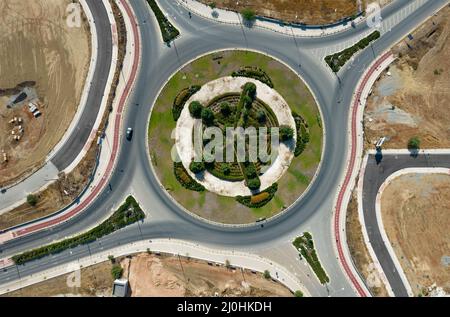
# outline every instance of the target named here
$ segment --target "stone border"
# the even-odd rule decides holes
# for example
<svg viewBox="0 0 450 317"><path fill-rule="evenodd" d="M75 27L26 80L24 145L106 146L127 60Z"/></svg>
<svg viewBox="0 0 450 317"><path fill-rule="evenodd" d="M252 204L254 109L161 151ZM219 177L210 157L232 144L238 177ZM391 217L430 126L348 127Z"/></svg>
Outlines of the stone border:
<svg viewBox="0 0 450 317"><path fill-rule="evenodd" d="M230 47L211 51L199 55L177 68L166 80L159 90L158 95L159 96L167 84L178 72L191 63L201 58L218 52L237 51L247 51L257 53L269 57L285 66L295 74L302 82L306 86L313 97L321 118L323 120L323 112L317 97L308 82L303 79L303 77L288 64L280 59L263 51L244 47ZM205 219L190 211L179 203L176 199L167 192L157 175L156 171L152 163L152 159L150 154L149 141L149 136L147 132L146 138L146 146L148 161L153 174L154 174L159 186L166 196L169 199L181 210L190 216L206 224L226 228L240 228L259 227L262 223L231 224L227 224ZM306 189L289 207L268 219L265 220L266 223L273 221L284 215L292 209L311 189L312 185L315 181L321 170L326 146L327 137L327 130L325 125L322 125L323 136L322 141L321 158L315 173L310 183ZM150 121L157 98L152 103L147 122L147 131L149 131Z"/></svg>
<svg viewBox="0 0 450 317"><path fill-rule="evenodd" d="M189 166L194 156L195 151L192 140L193 130L201 120L192 118L189 111L188 106L192 101L198 101L204 105L208 104L216 97L225 93L240 93L242 90L242 86L249 82L255 83L257 90L257 97L271 108L275 114L280 125L286 125L291 126L294 130L294 142L297 138L297 133L295 130L295 121L292 115L292 111L281 95L273 89L257 80L243 77L235 77L227 76L212 81L206 84L195 94L188 100L178 120L175 135L175 144L183 165L189 175L209 191L219 195L231 197L252 195L252 191L245 185L245 181L235 182L223 180L216 177L207 171L204 172L201 179L189 170ZM279 153L275 161L264 174L260 176L261 184L260 190L263 191L278 181L285 173L289 167L294 157L293 151L285 144L280 141Z"/></svg>

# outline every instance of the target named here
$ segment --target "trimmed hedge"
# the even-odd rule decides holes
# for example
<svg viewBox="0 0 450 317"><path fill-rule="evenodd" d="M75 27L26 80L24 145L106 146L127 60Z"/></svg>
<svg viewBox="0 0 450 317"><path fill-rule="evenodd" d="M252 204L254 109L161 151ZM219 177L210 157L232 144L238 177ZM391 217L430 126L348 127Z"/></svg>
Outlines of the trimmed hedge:
<svg viewBox="0 0 450 317"><path fill-rule="evenodd" d="M274 184L265 190L260 193L256 195L250 196L238 196L236 197L236 201L250 208L260 208L264 206L272 200L276 193L278 189L278 185L279 184L275 183Z"/></svg>
<svg viewBox="0 0 450 317"><path fill-rule="evenodd" d="M201 192L205 191L205 187L202 185L198 183L188 174L183 165L181 162L174 162L174 173L177 180L184 188L190 190L194 191Z"/></svg>
<svg viewBox="0 0 450 317"><path fill-rule="evenodd" d="M245 66L236 71L232 72L231 76L234 77L245 77L254 79L260 81L268 86L272 88L274 88L273 82L272 81L265 71L260 68L251 66Z"/></svg>
<svg viewBox="0 0 450 317"><path fill-rule="evenodd" d="M85 233L79 235L75 237L66 239L59 242L53 243L12 257L12 259L16 264L20 265L30 261L42 258L51 254L56 254L71 248L90 243L98 239L145 218L145 215L140 206L132 196L128 196L126 200L113 215L101 224Z"/></svg>
<svg viewBox="0 0 450 317"><path fill-rule="evenodd" d="M172 113L174 121L178 120L184 107L186 103L191 97L193 95L198 92L201 88L201 86L197 85L195 85L184 89L178 94L174 100L172 108Z"/></svg>
<svg viewBox="0 0 450 317"><path fill-rule="evenodd" d="M293 244L295 247L306 260L313 270L321 283L322 284L328 283L329 279L319 260L316 252L314 248L313 238L309 232L305 232L302 236L296 238L293 242Z"/></svg>
<svg viewBox="0 0 450 317"><path fill-rule="evenodd" d="M168 43L172 41L174 39L179 36L180 33L178 29L176 29L164 15L158 6L155 0L147 0L147 2L156 16L162 35L164 42Z"/></svg>
<svg viewBox="0 0 450 317"><path fill-rule="evenodd" d="M351 57L360 50L362 50L368 46L372 42L378 39L381 35L379 31L375 31L354 45L340 52L325 57L325 60L332 70L336 73L340 70Z"/></svg>
<svg viewBox="0 0 450 317"><path fill-rule="evenodd" d="M310 140L310 136L309 131L306 124L304 120L301 116L294 112L292 112L293 117L295 121L296 126L297 136L296 147L294 153L295 157L299 156L303 153L306 148L306 147Z"/></svg>

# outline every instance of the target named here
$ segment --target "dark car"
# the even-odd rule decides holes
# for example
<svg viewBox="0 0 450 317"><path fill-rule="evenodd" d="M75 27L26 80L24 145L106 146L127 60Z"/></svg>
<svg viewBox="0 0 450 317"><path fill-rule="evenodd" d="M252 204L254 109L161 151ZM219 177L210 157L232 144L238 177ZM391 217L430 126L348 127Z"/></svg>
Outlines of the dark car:
<svg viewBox="0 0 450 317"><path fill-rule="evenodd" d="M126 132L126 139L129 141L131 141L133 136L133 130L132 128L128 128Z"/></svg>

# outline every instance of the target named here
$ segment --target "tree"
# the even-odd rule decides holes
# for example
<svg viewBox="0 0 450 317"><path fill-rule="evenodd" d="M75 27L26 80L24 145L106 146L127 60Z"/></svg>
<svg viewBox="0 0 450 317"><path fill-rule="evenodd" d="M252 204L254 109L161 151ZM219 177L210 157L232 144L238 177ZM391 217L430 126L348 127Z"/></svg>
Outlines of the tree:
<svg viewBox="0 0 450 317"><path fill-rule="evenodd" d="M287 141L293 138L294 134L294 130L289 126L281 126L279 132L280 130L280 137L282 141Z"/></svg>
<svg viewBox="0 0 450 317"><path fill-rule="evenodd" d="M243 89L247 96L249 96L253 101L256 97L256 90L257 88L255 84L251 82L247 82L244 86Z"/></svg>
<svg viewBox="0 0 450 317"><path fill-rule="evenodd" d="M253 10L246 8L241 11L241 16L242 14L243 19L249 22L253 22L256 18L256 14Z"/></svg>
<svg viewBox="0 0 450 317"><path fill-rule="evenodd" d="M262 110L258 110L257 115L257 119L259 123L265 123L267 118L266 115L266 113Z"/></svg>
<svg viewBox="0 0 450 317"><path fill-rule="evenodd" d="M271 277L271 275L269 271L267 270L265 270L263 274L263 277L266 279L270 279Z"/></svg>
<svg viewBox="0 0 450 317"><path fill-rule="evenodd" d="M194 101L190 103L189 107L189 111L192 117L200 120L203 108L203 107L200 102L196 101Z"/></svg>
<svg viewBox="0 0 450 317"><path fill-rule="evenodd" d="M38 201L38 199L36 195L31 194L27 196L27 202L29 205L33 207L37 205Z"/></svg>
<svg viewBox="0 0 450 317"><path fill-rule="evenodd" d="M209 126L213 124L215 118L214 114L212 110L208 108L203 108L203 109L201 112L201 117L202 121L205 125Z"/></svg>
<svg viewBox="0 0 450 317"><path fill-rule="evenodd" d="M261 183L260 179L256 177L256 178L249 179L247 182L248 188L252 190L256 190L260 188L261 184Z"/></svg>
<svg viewBox="0 0 450 317"><path fill-rule="evenodd" d="M298 290L296 292L295 290L294 296L297 297L303 297L304 295L302 291Z"/></svg>
<svg viewBox="0 0 450 317"><path fill-rule="evenodd" d="M227 258L225 261L225 266L226 268L230 268L231 266L230 262Z"/></svg>
<svg viewBox="0 0 450 317"><path fill-rule="evenodd" d="M257 172L256 168L254 164L249 164L245 169L245 173L247 178L250 179L257 177Z"/></svg>
<svg viewBox="0 0 450 317"><path fill-rule="evenodd" d="M408 149L411 150L416 150L420 149L421 140L417 137L412 137L408 142Z"/></svg>
<svg viewBox="0 0 450 317"><path fill-rule="evenodd" d="M227 176L230 175L231 171L230 165L228 163L224 163L223 165L222 163L221 169L223 174Z"/></svg>
<svg viewBox="0 0 450 317"><path fill-rule="evenodd" d="M116 264L112 266L111 273L114 279L119 279L121 278L123 273L123 269L120 265Z"/></svg>
<svg viewBox="0 0 450 317"><path fill-rule="evenodd" d="M216 3L214 2L210 2L209 5L210 8L214 10L216 7Z"/></svg>
<svg viewBox="0 0 450 317"><path fill-rule="evenodd" d="M220 106L220 110L223 116L227 116L230 115L231 111L231 108L228 102L222 102Z"/></svg>
<svg viewBox="0 0 450 317"><path fill-rule="evenodd" d="M201 173L201 172L205 171L206 168L204 162L197 162L193 161L192 163L191 161L190 167L189 167L191 171L195 174Z"/></svg>
<svg viewBox="0 0 450 317"><path fill-rule="evenodd" d="M115 259L113 255L109 255L108 258L113 265L115 263Z"/></svg>

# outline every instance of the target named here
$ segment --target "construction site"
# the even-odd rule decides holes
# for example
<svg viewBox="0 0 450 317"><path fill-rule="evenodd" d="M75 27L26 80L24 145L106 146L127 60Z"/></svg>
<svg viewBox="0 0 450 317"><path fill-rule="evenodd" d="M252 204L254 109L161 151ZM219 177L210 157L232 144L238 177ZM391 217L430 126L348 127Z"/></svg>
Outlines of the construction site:
<svg viewBox="0 0 450 317"><path fill-rule="evenodd" d="M0 2L0 13L2 17L0 23L0 99L0 188L16 183L40 167L48 155L61 139L72 121L79 105L90 63L91 44L89 24L82 12L81 27L70 27L67 23L67 7L74 1L68 0L55 1L49 0L5 0Z"/></svg>
<svg viewBox="0 0 450 317"><path fill-rule="evenodd" d="M376 142L382 137L387 138L383 147L387 148L406 149L409 138L418 137L421 142L421 148L450 148L450 79L450 9L448 5L400 42L400 43L392 49L398 59L392 65L380 78L373 88L373 92L368 101L364 119L366 148L373 149Z"/></svg>

